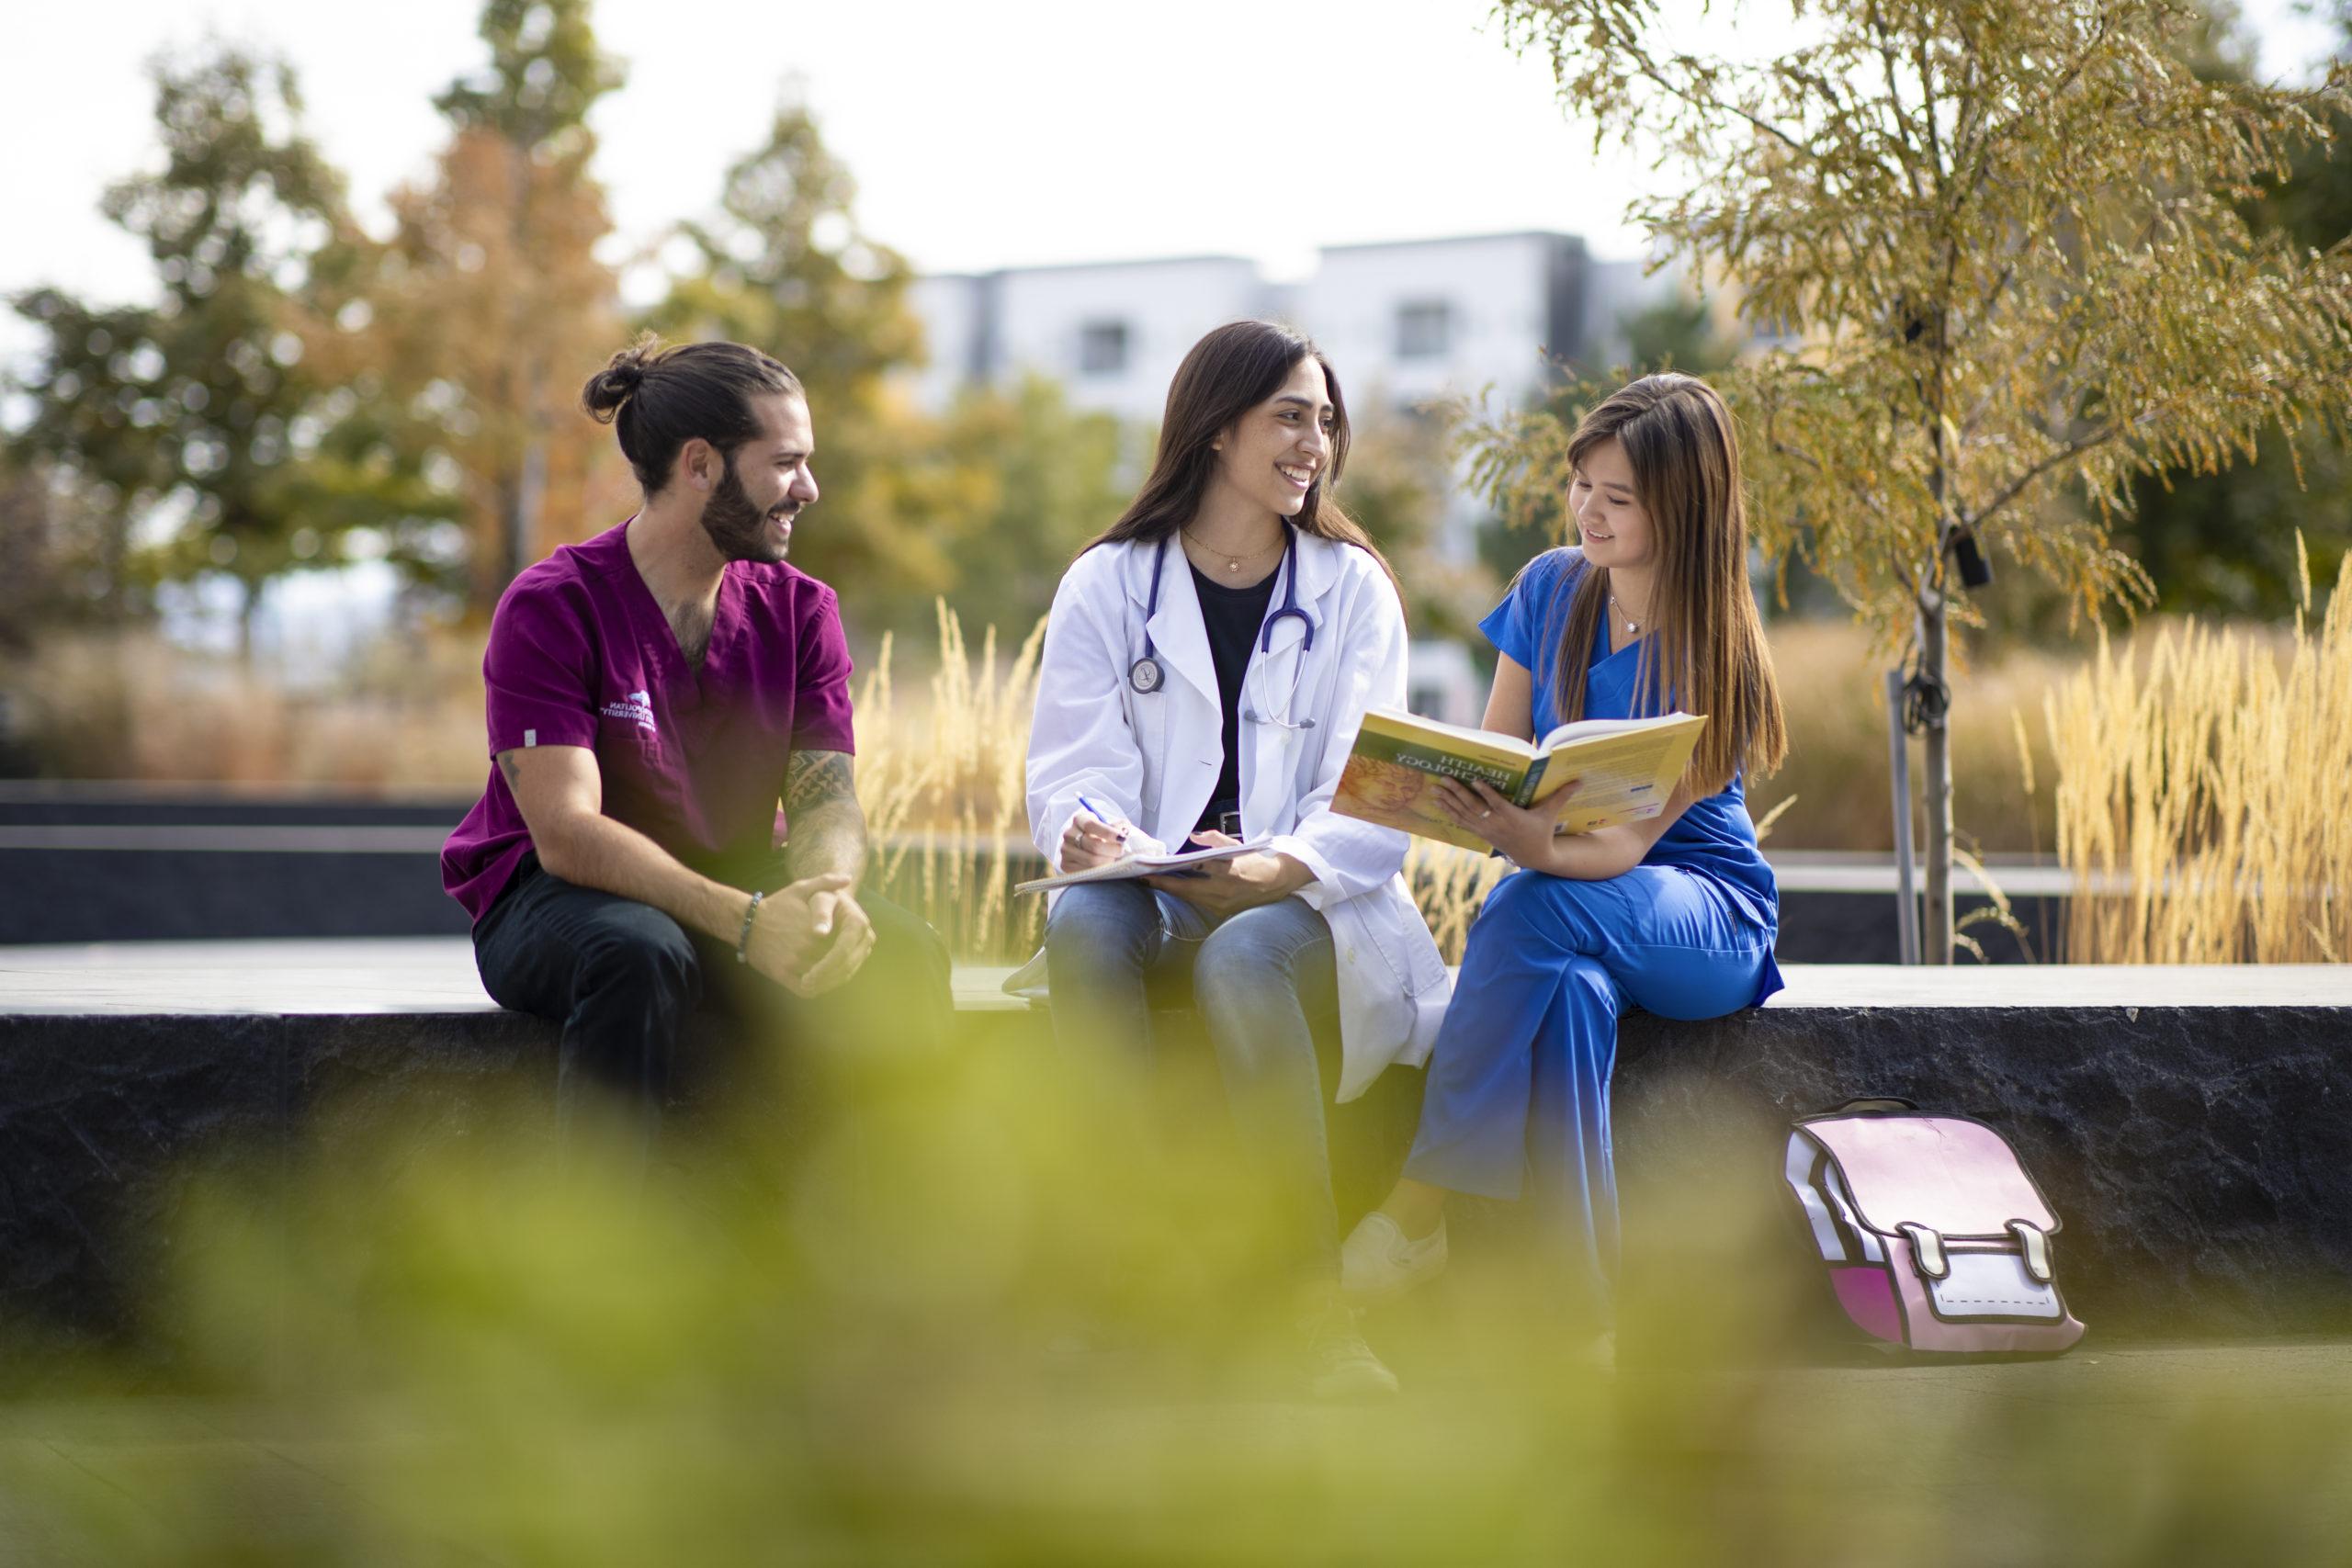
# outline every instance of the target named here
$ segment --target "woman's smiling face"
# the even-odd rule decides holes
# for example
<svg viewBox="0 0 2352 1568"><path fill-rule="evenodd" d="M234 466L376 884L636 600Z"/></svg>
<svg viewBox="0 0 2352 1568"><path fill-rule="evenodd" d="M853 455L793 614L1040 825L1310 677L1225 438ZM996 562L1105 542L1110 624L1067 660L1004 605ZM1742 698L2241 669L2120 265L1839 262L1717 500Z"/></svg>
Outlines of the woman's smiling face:
<svg viewBox="0 0 2352 1568"><path fill-rule="evenodd" d="M1303 508L1307 495L1329 464L1337 416L1319 362L1306 354L1271 397L1245 412L1216 443L1219 482L1282 517L1295 517Z"/></svg>
<svg viewBox="0 0 2352 1568"><path fill-rule="evenodd" d="M1649 563L1654 554L1654 536L1650 520L1638 497L1633 468L1621 443L1611 436L1586 452L1573 472L1568 499L1587 561L1604 569L1635 569Z"/></svg>

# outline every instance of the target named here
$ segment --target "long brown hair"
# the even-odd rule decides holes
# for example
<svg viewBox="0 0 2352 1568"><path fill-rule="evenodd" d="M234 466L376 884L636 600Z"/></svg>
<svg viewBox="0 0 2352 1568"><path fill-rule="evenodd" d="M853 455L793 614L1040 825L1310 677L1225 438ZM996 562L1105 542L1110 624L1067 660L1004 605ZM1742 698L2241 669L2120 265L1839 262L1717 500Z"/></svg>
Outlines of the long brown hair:
<svg viewBox="0 0 2352 1568"><path fill-rule="evenodd" d="M1633 471L1635 494L1651 524L1656 561L1650 623L1637 662L1637 705L1666 691L1682 710L1709 716L1690 763L1689 780L1702 796L1724 789L1736 773L1770 773L1785 756L1786 738L1775 672L1747 578L1747 541L1737 441L1728 411L1713 388L1688 374L1662 373L1637 379L1592 408L1580 422L1567 450L1573 469L1606 441L1619 441ZM1564 723L1580 718L1591 651L1609 590L1605 570L1582 572L1571 601L1555 675L1555 707Z"/></svg>
<svg viewBox="0 0 2352 1568"><path fill-rule="evenodd" d="M1084 547L1130 541L1155 544L1182 529L1195 514L1219 458L1212 444L1252 409L1272 397L1300 362L1311 356L1322 369L1334 416L1329 460L1316 478L1292 523L1307 535L1354 546L1369 553L1403 593L1394 571L1364 529L1345 513L1329 494L1341 475L1350 444L1350 427L1340 384L1329 363L1306 336L1279 324L1255 320L1232 321L1211 331L1194 344L1177 369L1169 390L1152 469L1137 496L1118 520Z"/></svg>

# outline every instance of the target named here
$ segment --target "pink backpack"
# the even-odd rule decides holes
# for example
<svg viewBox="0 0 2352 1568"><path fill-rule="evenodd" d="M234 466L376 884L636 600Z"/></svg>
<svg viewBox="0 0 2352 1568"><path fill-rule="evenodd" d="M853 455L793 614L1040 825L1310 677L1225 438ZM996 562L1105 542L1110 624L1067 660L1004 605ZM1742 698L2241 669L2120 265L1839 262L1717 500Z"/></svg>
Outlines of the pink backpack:
<svg viewBox="0 0 2352 1568"><path fill-rule="evenodd" d="M1917 1352L2062 1353L2078 1341L2085 1328L2067 1310L2053 1276L2052 1242L2060 1223L2007 1143L1990 1127L1967 1118L1922 1114L1906 1100L1860 1100L1794 1122L1786 1149L1785 1176L1846 1316L1869 1336Z"/></svg>

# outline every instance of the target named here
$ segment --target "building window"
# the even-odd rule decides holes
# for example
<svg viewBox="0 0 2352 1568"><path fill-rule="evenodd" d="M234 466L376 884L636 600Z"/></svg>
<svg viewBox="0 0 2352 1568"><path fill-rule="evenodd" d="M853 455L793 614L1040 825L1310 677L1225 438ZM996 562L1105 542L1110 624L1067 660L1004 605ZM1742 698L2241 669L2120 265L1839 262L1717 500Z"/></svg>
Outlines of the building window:
<svg viewBox="0 0 2352 1568"><path fill-rule="evenodd" d="M1124 321L1112 320L1085 321L1080 329L1079 368L1081 375L1094 377L1119 375L1127 369L1130 334L1128 323Z"/></svg>
<svg viewBox="0 0 2352 1568"><path fill-rule="evenodd" d="M1452 321L1450 307L1445 301L1407 301L1396 309L1396 356L1400 359L1442 358L1450 349Z"/></svg>

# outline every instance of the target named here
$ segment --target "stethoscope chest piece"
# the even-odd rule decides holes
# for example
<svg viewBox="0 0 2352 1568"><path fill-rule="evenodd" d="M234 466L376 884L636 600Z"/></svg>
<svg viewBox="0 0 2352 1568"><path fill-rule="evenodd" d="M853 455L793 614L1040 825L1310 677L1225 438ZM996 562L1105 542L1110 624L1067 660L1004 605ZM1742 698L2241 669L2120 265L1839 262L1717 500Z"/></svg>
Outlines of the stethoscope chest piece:
<svg viewBox="0 0 2352 1568"><path fill-rule="evenodd" d="M1250 662L1263 687L1263 666L1272 654L1274 633L1284 619L1296 619L1303 632L1293 659L1292 704L1295 704L1299 669L1306 655L1315 648L1315 620L1299 606L1297 598L1295 535L1286 530L1283 558L1279 568L1285 589L1281 604L1262 622L1259 642L1259 658ZM1139 694L1151 694L1163 687L1167 674L1158 657L1149 625L1158 611L1167 543L1164 536L1157 546L1146 611L1143 655L1129 667L1130 687ZM1249 722L1274 725L1286 733L1316 728L1313 718L1298 720L1272 714L1271 702L1261 702L1243 711Z"/></svg>

